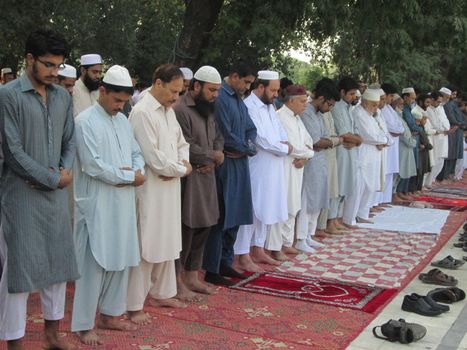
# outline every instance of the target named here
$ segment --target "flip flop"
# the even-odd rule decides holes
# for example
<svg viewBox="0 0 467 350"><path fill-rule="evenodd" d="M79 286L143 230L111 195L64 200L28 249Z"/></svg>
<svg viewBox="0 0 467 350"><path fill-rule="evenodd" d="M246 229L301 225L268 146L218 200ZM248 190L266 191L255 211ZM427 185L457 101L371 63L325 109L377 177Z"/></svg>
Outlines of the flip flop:
<svg viewBox="0 0 467 350"><path fill-rule="evenodd" d="M456 259L449 255L441 260L432 262L431 265L432 266L449 269L457 269L463 265L464 265L464 261Z"/></svg>
<svg viewBox="0 0 467 350"><path fill-rule="evenodd" d="M466 296L465 292L461 289L456 287L452 287L450 288L438 288L434 289L428 293L428 297L429 295L435 301L440 303L451 304L451 303L463 300Z"/></svg>
<svg viewBox="0 0 467 350"><path fill-rule="evenodd" d="M433 284L445 286L449 286L453 287L457 286L458 282L454 277L444 274L441 270L437 269L432 269L427 273L423 273L419 274L419 279L424 283L429 284Z"/></svg>

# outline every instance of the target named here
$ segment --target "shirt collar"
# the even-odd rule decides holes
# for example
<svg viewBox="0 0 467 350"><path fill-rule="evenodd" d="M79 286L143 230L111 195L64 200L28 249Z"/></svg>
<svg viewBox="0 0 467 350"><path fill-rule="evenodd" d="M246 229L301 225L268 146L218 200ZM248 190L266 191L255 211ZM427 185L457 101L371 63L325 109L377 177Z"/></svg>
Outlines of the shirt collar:
<svg viewBox="0 0 467 350"><path fill-rule="evenodd" d="M284 104L282 107L283 111L289 116L298 118L300 116L296 115L295 114L290 108L289 108Z"/></svg>
<svg viewBox="0 0 467 350"><path fill-rule="evenodd" d="M112 118L112 116L106 112L102 106L100 105L98 101L94 104L94 107L98 113L105 117L110 118ZM118 112L116 116L115 114L115 118L118 114Z"/></svg>
<svg viewBox="0 0 467 350"><path fill-rule="evenodd" d="M264 102L260 100L258 96L253 92L252 91L250 95L252 100L252 101L256 106L260 108L265 107L266 109L270 108Z"/></svg>
<svg viewBox="0 0 467 350"><path fill-rule="evenodd" d="M231 96L236 94L235 90L224 80L222 84L222 88L230 95L231 95Z"/></svg>
<svg viewBox="0 0 467 350"><path fill-rule="evenodd" d="M196 106L196 104L190 91L186 91L188 92L186 94L182 96L182 99L184 99L186 103L186 105L192 107Z"/></svg>
<svg viewBox="0 0 467 350"><path fill-rule="evenodd" d="M25 72L24 72L19 79L22 93L23 92L32 91L30 90L36 91L27 73ZM47 85L46 88L49 91L54 91L55 89L54 85L52 83L51 85Z"/></svg>

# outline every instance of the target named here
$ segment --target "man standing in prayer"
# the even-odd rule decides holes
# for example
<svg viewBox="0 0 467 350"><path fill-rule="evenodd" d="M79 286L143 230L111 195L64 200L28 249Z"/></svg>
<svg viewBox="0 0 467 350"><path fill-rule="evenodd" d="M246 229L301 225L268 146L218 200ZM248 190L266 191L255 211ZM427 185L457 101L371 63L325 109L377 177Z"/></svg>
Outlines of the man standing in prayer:
<svg viewBox="0 0 467 350"><path fill-rule="evenodd" d="M386 148L386 156L384 188L382 198L383 203L392 203L392 198L394 186L394 175L399 174L399 138L404 132L404 128L396 111L390 106L397 91L396 87L389 83L381 84L381 88L385 91L385 104L381 111L381 116L384 120L390 134L389 137L394 142Z"/></svg>
<svg viewBox="0 0 467 350"><path fill-rule="evenodd" d="M389 142L388 137L376 120L377 111L381 101L381 92L377 89L366 89L362 96L362 103L352 112L356 126L363 140L358 152L359 166L357 176L355 196L351 196L355 199L352 216L357 218L357 222L367 222L369 218L371 199L375 192L381 190L381 184L382 150Z"/></svg>
<svg viewBox="0 0 467 350"><path fill-rule="evenodd" d="M174 106L174 110L186 141L190 144L190 151L189 158L194 171L182 179L182 248L177 278L179 282L177 297L182 300L188 300L194 297L193 292L197 292L205 294L213 294L215 290L199 280L199 270L201 269L205 244L211 229L217 222L219 217L219 210L216 186L215 169L224 162L223 145L223 139L215 120L214 111L214 102L218 95L222 83L221 76L215 68L210 66L203 66L196 71L188 92L180 98Z"/></svg>
<svg viewBox="0 0 467 350"><path fill-rule="evenodd" d="M213 227L206 242L203 267L206 271L205 281L218 285L233 285L233 282L223 277L246 278L232 267L234 256L234 245L240 225L250 225L253 221L253 208L252 204L250 175L247 157L256 155L256 149L253 142L256 138L256 128L248 114L248 110L242 98L245 93L255 79L256 72L248 65L242 62L237 62L230 70L229 76L223 82L219 94L215 101L215 114L218 125L224 139L224 151L225 157L224 161L216 170L217 194L218 192L220 217L217 225Z"/></svg>
<svg viewBox="0 0 467 350"><path fill-rule="evenodd" d="M433 136L433 164L430 172L425 179L425 187L430 188L441 171L446 157L448 156L448 135L450 128L450 124L444 111L442 104L442 97L440 92L436 91L430 94L432 101L432 105L427 108L428 117L432 125L435 130L435 134Z"/></svg>
<svg viewBox="0 0 467 350"><path fill-rule="evenodd" d="M137 189L137 205L138 233L140 241L141 261L139 265L130 269L128 297L128 311L130 319L135 323L144 324L150 319L143 311L144 301L149 294L151 304L155 306L184 307L186 305L175 298L177 291L175 260L179 258L182 247L181 230L181 191L180 178L189 175L192 169L189 160L189 144L186 142L172 106L178 98L183 86L183 75L179 68L172 64L163 64L154 71L152 87L133 108L129 119L134 129L135 136L142 150L145 161L145 172L147 180L144 185Z"/></svg>
<svg viewBox="0 0 467 350"><path fill-rule="evenodd" d="M1 83L0 85L4 85L11 81L15 79L14 74L11 68L7 67L1 69L0 83Z"/></svg>
<svg viewBox="0 0 467 350"><path fill-rule="evenodd" d="M283 253L299 253L296 249L292 247L294 239L295 225L296 214L301 210L301 196L303 177L303 166L314 156L313 145L313 141L301 119L300 115L304 112L307 106L307 99L305 87L298 85L289 85L284 92L284 106L276 112L282 124L293 147L293 151L286 157L284 157L284 167L285 181L287 188L287 196L288 218L286 221L272 225L267 235L265 248L271 251L274 259L281 261L287 260L287 256Z"/></svg>
<svg viewBox="0 0 467 350"><path fill-rule="evenodd" d="M66 89L70 94L71 95L73 94L73 90L76 82L76 68L70 65L66 64L64 68L59 70L58 74L58 78L59 84L60 85Z"/></svg>
<svg viewBox="0 0 467 350"><path fill-rule="evenodd" d="M180 95L182 95L186 93L190 87L191 81L193 78L193 73L191 69L187 67L181 67L180 70L181 70L183 74L183 79L184 81L183 85L183 89Z"/></svg>
<svg viewBox="0 0 467 350"><path fill-rule="evenodd" d="M0 88L0 118L2 146L4 155L3 171L1 176L0 263L2 270L0 284L0 338L7 341L8 349L23 349L22 342L25 333L28 297L30 292L39 291L44 319L45 348L76 349L58 335L59 321L64 317L65 305L66 282L79 278L73 244L73 239L67 203L68 192L63 189L72 183L71 169L75 156L74 128L71 97L65 90L52 84L68 52L68 46L64 38L57 32L47 29L39 29L30 34L26 42L26 70L22 77Z"/></svg>
<svg viewBox="0 0 467 350"><path fill-rule="evenodd" d="M140 149L133 135L133 131L127 119L121 112L125 103L131 98L134 91L128 69L115 65L108 69L100 86L98 103L81 112L75 119L78 154L75 166L75 196L76 216L74 239L81 276L76 282L71 327L83 343L90 346L102 344L101 339L94 330L94 323L97 307L100 312L98 326L100 328L128 331L136 329L135 325L118 319L126 310L126 305L129 267L138 265L139 259L138 241L136 223L135 187L144 184L144 160Z"/></svg>
<svg viewBox="0 0 467 350"><path fill-rule="evenodd" d="M76 82L73 93L73 116L75 117L82 111L95 104L99 96L99 88L102 72L102 60L100 54L87 54L81 56L80 65L80 70L81 76Z"/></svg>
<svg viewBox="0 0 467 350"><path fill-rule="evenodd" d="M265 263L273 265L281 264L269 256L264 250L265 241L270 226L288 219L286 185L284 179L284 163L282 158L290 154L294 150L287 138L287 134L276 114L273 103L278 94L280 85L278 72L266 71L258 71L258 77L255 83L255 88L245 102L251 118L257 129L257 136L255 142L258 152L256 156L250 159L249 164L251 175L252 196L254 212L253 224L240 227L234 247L235 254L239 256L239 267L246 271L255 272L262 270L256 263Z"/></svg>
<svg viewBox="0 0 467 350"><path fill-rule="evenodd" d="M325 126L322 114L330 111L339 97L337 90L328 84L321 84L318 81L318 87L314 92L314 98L308 105L302 116L303 123L313 142L314 156L310 161L305 164L301 197L301 209L297 216L297 239L295 248L301 251L311 253L324 245L313 239L316 231L319 216L321 209L327 209L329 205L329 194L328 177L327 158L324 150L333 146L327 130Z"/></svg>
<svg viewBox="0 0 467 350"><path fill-rule="evenodd" d="M356 98L356 92L360 85L351 77L345 77L340 80L338 87L341 99L337 102L332 110L333 121L338 135L344 139L342 145L337 147L338 180L339 192L339 198L335 200L331 201L331 206L328 215L333 216L340 212L343 212L343 222L346 228L351 228L355 217L352 217L353 213L353 199L350 199L350 195L354 193L356 186L356 180L358 164L358 151L356 147L360 146L362 140L358 133L353 117L350 111ZM341 229L341 226L336 227Z"/></svg>

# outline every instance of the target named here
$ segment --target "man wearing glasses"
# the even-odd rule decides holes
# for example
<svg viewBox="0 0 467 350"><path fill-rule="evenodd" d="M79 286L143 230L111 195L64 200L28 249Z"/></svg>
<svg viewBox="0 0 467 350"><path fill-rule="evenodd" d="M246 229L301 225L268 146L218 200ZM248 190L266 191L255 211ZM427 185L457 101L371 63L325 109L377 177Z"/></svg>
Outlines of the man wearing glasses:
<svg viewBox="0 0 467 350"><path fill-rule="evenodd" d="M73 93L73 116L75 117L82 111L95 104L99 96L99 88L102 72L102 60L100 54L87 54L81 56L80 65L80 78L76 81Z"/></svg>
<svg viewBox="0 0 467 350"><path fill-rule="evenodd" d="M23 349L22 342L25 333L27 301L30 292L39 291L41 297L46 348L75 349L58 335L58 325L64 314L66 282L79 278L74 250L67 201L68 192L63 189L72 183L71 169L75 155L74 129L71 98L67 91L53 84L68 52L67 43L61 35L49 29L37 29L26 40L26 73L0 90L0 120L4 157L3 171L1 180L0 259L2 270L0 285L0 338L7 341L9 349Z"/></svg>

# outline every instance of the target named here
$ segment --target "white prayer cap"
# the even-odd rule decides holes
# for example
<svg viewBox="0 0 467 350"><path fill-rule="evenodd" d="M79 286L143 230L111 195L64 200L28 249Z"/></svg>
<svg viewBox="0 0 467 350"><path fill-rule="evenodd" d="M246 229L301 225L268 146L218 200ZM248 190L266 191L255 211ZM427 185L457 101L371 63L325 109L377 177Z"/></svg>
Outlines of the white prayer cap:
<svg viewBox="0 0 467 350"><path fill-rule="evenodd" d="M393 101L395 101L401 98L401 96L400 95L396 93L396 94L393 95Z"/></svg>
<svg viewBox="0 0 467 350"><path fill-rule="evenodd" d="M418 105L416 105L411 111L411 112L415 119L420 120L418 119L422 119L425 114L426 116L426 112Z"/></svg>
<svg viewBox="0 0 467 350"><path fill-rule="evenodd" d="M181 67L180 70L182 71L184 80L191 80L193 77L193 73L191 69L187 67Z"/></svg>
<svg viewBox="0 0 467 350"><path fill-rule="evenodd" d="M13 73L12 69L8 67L4 68L2 68L1 71L1 75L2 77L7 74Z"/></svg>
<svg viewBox="0 0 467 350"><path fill-rule="evenodd" d="M258 71L258 76L256 77L260 80L279 80L279 73L274 71L264 70L260 70L262 71Z"/></svg>
<svg viewBox="0 0 467 350"><path fill-rule="evenodd" d="M102 59L100 55L98 54L84 54L86 55L82 55L80 61L81 66L87 66L99 64L102 64Z"/></svg>
<svg viewBox="0 0 467 350"><path fill-rule="evenodd" d="M364 100L376 102L380 102L380 95L378 90L372 89L366 89L363 94L362 99Z"/></svg>
<svg viewBox="0 0 467 350"><path fill-rule="evenodd" d="M205 65L201 67L195 72L194 77L196 80L209 83L217 84L221 84L223 82L219 73L214 67Z"/></svg>
<svg viewBox="0 0 467 350"><path fill-rule="evenodd" d="M408 88L403 88L402 90L402 94L406 94L415 93L415 91L413 87L406 87Z"/></svg>
<svg viewBox="0 0 467 350"><path fill-rule="evenodd" d="M63 77L76 78L77 78L77 75L76 68L70 65L67 64L66 63L64 68L59 70L57 74Z"/></svg>
<svg viewBox="0 0 467 350"><path fill-rule="evenodd" d="M452 92L451 90L445 87L443 87L438 91L440 92L447 95L451 96Z"/></svg>
<svg viewBox="0 0 467 350"><path fill-rule="evenodd" d="M379 92L380 96L385 96L386 94L384 90L380 88L376 90L380 91Z"/></svg>
<svg viewBox="0 0 467 350"><path fill-rule="evenodd" d="M360 90L357 89L356 92L356 96L360 98L362 95L360 91Z"/></svg>
<svg viewBox="0 0 467 350"><path fill-rule="evenodd" d="M117 86L122 87L133 87L133 85L132 80L128 71L126 68L118 65L114 65L107 70L103 79L103 82L108 84Z"/></svg>

